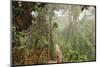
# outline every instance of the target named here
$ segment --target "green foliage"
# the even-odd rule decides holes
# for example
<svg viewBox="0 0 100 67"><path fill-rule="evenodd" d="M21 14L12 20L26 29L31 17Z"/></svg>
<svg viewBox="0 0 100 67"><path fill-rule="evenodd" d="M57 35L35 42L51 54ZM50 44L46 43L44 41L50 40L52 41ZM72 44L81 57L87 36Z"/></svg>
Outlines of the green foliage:
<svg viewBox="0 0 100 67"><path fill-rule="evenodd" d="M23 32L18 32L18 34L20 37L24 37L25 35L25 33Z"/></svg>
<svg viewBox="0 0 100 67"><path fill-rule="evenodd" d="M22 3L21 2L22 6L19 6L18 2L13 2L13 16L12 33L12 38L13 36L12 42L14 46L13 48L13 52L15 52L14 57L15 59L16 57L16 53L21 54L19 53L23 52L23 57L27 57L26 61L28 65L28 57L26 56L31 56L31 60L35 62L31 62L31 63L35 63L39 64L39 62L40 60L43 64L44 62L46 63L48 59L48 57L45 59L44 60L45 56L50 56L50 59L48 60L55 60L58 58L55 58L56 54L56 50L55 45L58 44L60 48L63 55L63 61L61 62L71 62L88 61L92 61L96 59L95 52L95 22L90 19L87 17L86 16L81 19L81 21L77 20L80 14L81 14L81 10L80 6L60 5L59 6L50 4L38 3L32 3L32 6L28 6L27 3L23 2ZM18 31L16 28L18 27L14 24L15 20L15 17L20 15L24 14L24 13L28 8L32 8L37 15L37 17L32 17L33 24L29 31L27 30L25 30L29 32L22 31ZM54 15L57 14L53 12L58 11L59 14L58 15ZM23 61L23 64L25 64L24 59L26 58L20 60ZM21 63L19 58L19 64L21 64L22 62ZM38 59L42 57L42 60ZM49 52L50 50L50 55L49 55L48 51ZM31 5L31 3L28 4ZM14 60L17 61L17 60L18 59ZM21 46L16 46L19 45ZM23 49L22 51L20 50ZM76 12L75 10L76 8ZM65 27L62 27L63 26Z"/></svg>
<svg viewBox="0 0 100 67"><path fill-rule="evenodd" d="M54 28L58 28L58 24L55 22L54 21L53 26Z"/></svg>
<svg viewBox="0 0 100 67"><path fill-rule="evenodd" d="M20 37L24 37L25 35L25 33L23 32L17 31L16 26L17 25L13 25L12 27L12 31L15 36Z"/></svg>

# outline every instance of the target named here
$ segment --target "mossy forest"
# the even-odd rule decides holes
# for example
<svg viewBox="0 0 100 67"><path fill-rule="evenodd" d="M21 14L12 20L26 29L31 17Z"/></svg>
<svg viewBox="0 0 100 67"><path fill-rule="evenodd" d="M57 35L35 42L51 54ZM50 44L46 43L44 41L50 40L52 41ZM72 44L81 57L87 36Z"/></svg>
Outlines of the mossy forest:
<svg viewBox="0 0 100 67"><path fill-rule="evenodd" d="M91 5L84 5L70 4L52 3L37 2L19 1L12 1L11 6L11 16L12 23L11 21L12 45L12 50L11 48L12 54L12 64L19 65L42 64L61 63L77 62L94 61L96 60L96 27L95 14L96 10L95 6Z"/></svg>

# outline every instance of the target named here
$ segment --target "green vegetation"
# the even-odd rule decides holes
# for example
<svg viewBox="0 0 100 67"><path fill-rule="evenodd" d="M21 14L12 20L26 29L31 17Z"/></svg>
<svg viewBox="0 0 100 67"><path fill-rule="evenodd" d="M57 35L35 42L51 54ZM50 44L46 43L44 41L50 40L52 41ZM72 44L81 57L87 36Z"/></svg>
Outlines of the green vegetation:
<svg viewBox="0 0 100 67"><path fill-rule="evenodd" d="M96 59L95 52L96 48L95 37L95 8L94 6L90 6L88 7L84 5L83 6L77 5L72 5L54 4L39 3L31 2L26 2L12 1L12 14L13 12L12 19L12 59L13 64L19 65L28 64L39 64L48 63L48 61L56 61L56 54L57 54L55 46L57 43L60 48L62 55L62 62L71 62L90 61L95 61ZM84 10L83 8L84 6Z"/></svg>

